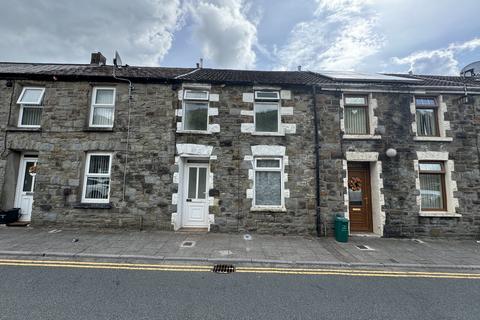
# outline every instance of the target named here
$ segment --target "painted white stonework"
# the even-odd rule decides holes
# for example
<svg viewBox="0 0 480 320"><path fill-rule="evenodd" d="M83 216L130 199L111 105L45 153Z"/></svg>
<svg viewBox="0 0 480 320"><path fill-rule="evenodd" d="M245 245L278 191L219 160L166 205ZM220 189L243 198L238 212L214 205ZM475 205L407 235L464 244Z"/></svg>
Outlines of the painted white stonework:
<svg viewBox="0 0 480 320"><path fill-rule="evenodd" d="M254 133L255 131L255 127L254 123L242 123L241 126L241 132L244 133Z"/></svg>
<svg viewBox="0 0 480 320"><path fill-rule="evenodd" d="M346 210L344 214L345 218L349 218L349 206L348 183L348 161L355 162L353 161L366 162L370 162L370 171L372 211L372 217L373 231L376 235L383 236L383 232L386 219L386 215L383 207L385 203L383 191L382 162L378 160L379 152L347 152L346 156L347 160L343 160L342 163L343 169L345 173L343 180L344 190L344 202Z"/></svg>
<svg viewBox="0 0 480 320"><path fill-rule="evenodd" d="M425 152L417 151L417 160L414 160L414 169L416 173L416 189L420 192L419 165L419 161L445 161L445 189L447 205L447 211L425 211L421 210L421 196L419 192L416 201L420 209L419 216L426 217L461 217L461 214L456 213L456 208L459 207L459 200L454 196L454 192L458 191L456 181L452 179L452 174L454 171L454 160L448 160L448 152L439 152L427 151Z"/></svg>
<svg viewBox="0 0 480 320"><path fill-rule="evenodd" d="M244 156L244 161L249 162L251 169L248 169L248 178L251 182L251 188L246 190L246 199L252 199L251 211L260 211L283 212L287 211L285 207L281 207L281 208L273 206L271 208L263 206L261 207L254 207L253 204L254 190L253 190L255 174L254 165L253 160L254 162L255 157L260 157L264 156L269 157L282 157L283 161L282 160L283 165L282 180L284 184L288 181L288 175L285 171L285 168L288 164L288 156L285 155L286 149L284 146L266 145L251 146L252 155L248 155ZM290 198L290 190L283 187L283 198Z"/></svg>
<svg viewBox="0 0 480 320"><path fill-rule="evenodd" d="M254 94L252 93L243 93L242 98L242 100L243 102L252 103L254 102Z"/></svg>
<svg viewBox="0 0 480 320"><path fill-rule="evenodd" d="M210 108L209 106L208 111L208 116L218 116L219 112L218 113L218 108Z"/></svg>
<svg viewBox="0 0 480 320"><path fill-rule="evenodd" d="M213 150L213 146L202 145L198 144L176 144L177 152L178 155L182 157L195 156L211 157L210 156Z"/></svg>
<svg viewBox="0 0 480 320"><path fill-rule="evenodd" d="M346 155L347 161L359 161L370 162L377 161L379 156L378 152L346 152Z"/></svg>
<svg viewBox="0 0 480 320"><path fill-rule="evenodd" d="M288 134L295 134L296 132L296 124L283 123L282 122L281 127L283 130L282 129L281 133Z"/></svg>
<svg viewBox="0 0 480 320"><path fill-rule="evenodd" d="M281 115L284 116L292 116L293 114L293 107L282 107L280 108L281 110Z"/></svg>
<svg viewBox="0 0 480 320"><path fill-rule="evenodd" d="M218 102L219 100L219 94L210 94L209 97L209 101L214 102Z"/></svg>
<svg viewBox="0 0 480 320"><path fill-rule="evenodd" d="M446 142L453 141L453 137L447 137L446 132L447 130L451 130L450 121L445 121L445 114L447 111L447 106L443 99L443 95L437 96L438 106L438 125L439 137L428 137L418 136L417 134L416 113L415 98L414 96L410 104L410 110L414 120L412 124L412 131L415 135L414 140L417 141L435 141Z"/></svg>
<svg viewBox="0 0 480 320"><path fill-rule="evenodd" d="M290 100L291 98L291 91L289 90L281 90L280 93L280 98L284 100Z"/></svg>
<svg viewBox="0 0 480 320"><path fill-rule="evenodd" d="M378 117L375 116L375 111L378 107L377 99L373 98L373 94L369 92L368 99L368 112L369 130L369 134L363 135L354 135L345 133L345 121L343 116L340 121L340 128L343 135L342 137L343 139L358 140L376 140L381 139L381 135L375 135L375 132L378 126ZM340 102L340 108L343 115L344 115L344 111L345 107L344 102L344 95L343 93Z"/></svg>
<svg viewBox="0 0 480 320"><path fill-rule="evenodd" d="M241 110L240 113L242 116L249 116L254 117L254 111L252 110Z"/></svg>

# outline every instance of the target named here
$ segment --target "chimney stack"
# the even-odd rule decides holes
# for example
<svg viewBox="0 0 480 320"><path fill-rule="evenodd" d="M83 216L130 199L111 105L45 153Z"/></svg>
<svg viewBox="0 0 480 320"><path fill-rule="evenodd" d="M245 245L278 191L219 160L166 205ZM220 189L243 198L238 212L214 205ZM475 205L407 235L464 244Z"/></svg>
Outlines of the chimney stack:
<svg viewBox="0 0 480 320"><path fill-rule="evenodd" d="M102 54L101 52L96 52L98 53L92 53L91 56L91 60L90 64L92 65L96 65L101 66L106 65L106 59Z"/></svg>

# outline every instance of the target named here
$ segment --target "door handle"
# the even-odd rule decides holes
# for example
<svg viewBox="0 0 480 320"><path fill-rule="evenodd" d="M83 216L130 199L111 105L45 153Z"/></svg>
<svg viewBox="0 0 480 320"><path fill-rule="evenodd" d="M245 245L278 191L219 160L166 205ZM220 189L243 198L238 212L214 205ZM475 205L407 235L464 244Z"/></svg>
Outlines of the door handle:
<svg viewBox="0 0 480 320"><path fill-rule="evenodd" d="M193 200L191 199L186 199L186 202L191 202Z"/></svg>

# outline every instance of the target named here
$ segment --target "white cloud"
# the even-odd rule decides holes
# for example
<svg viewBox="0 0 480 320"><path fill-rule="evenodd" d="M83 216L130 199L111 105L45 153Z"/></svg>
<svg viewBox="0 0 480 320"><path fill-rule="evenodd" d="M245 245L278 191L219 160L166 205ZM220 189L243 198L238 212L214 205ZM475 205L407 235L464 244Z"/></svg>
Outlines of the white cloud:
<svg viewBox="0 0 480 320"><path fill-rule="evenodd" d="M372 7L374 0L317 0L318 6L312 20L298 23L291 32L287 44L278 50L279 69L295 69L297 65L302 65L305 69L316 70L324 69L339 70L351 70L359 67L366 58L378 52L384 45L384 38L377 30L377 14Z"/></svg>
<svg viewBox="0 0 480 320"><path fill-rule="evenodd" d="M181 20L180 0L117 0L113 1L105 0L88 1L68 0L57 1L41 0L30 1L26 0L18 0L6 10L0 11L0 29L2 33L0 44L0 60L9 61L52 62L70 62L89 63L90 52L101 51L109 58L113 57L114 50L118 50L122 56L124 62L133 65L158 65L162 60L171 47L173 36Z"/></svg>
<svg viewBox="0 0 480 320"><path fill-rule="evenodd" d="M407 56L401 58L397 57L392 58L392 62L398 65L405 65L409 66L409 71L420 74L437 74L458 75L459 71L460 71L459 62L457 58L458 54L467 51L472 51L480 47L480 38L475 38L462 43L450 43L447 47L433 50L424 50L415 52Z"/></svg>
<svg viewBox="0 0 480 320"><path fill-rule="evenodd" d="M194 38L201 47L203 56L206 60L207 67L209 62L219 68L242 68L250 69L255 67L256 56L254 48L257 42L257 29L255 23L248 19L246 11L250 6L242 0L215 0L213 1L196 1L189 4L189 11L193 19L193 24L192 28Z"/></svg>

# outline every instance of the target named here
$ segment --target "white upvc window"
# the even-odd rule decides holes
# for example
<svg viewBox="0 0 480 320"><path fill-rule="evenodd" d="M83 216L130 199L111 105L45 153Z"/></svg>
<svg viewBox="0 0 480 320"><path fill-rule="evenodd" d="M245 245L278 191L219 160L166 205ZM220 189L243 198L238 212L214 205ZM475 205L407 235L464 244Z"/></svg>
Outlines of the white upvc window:
<svg viewBox="0 0 480 320"><path fill-rule="evenodd" d="M82 202L89 203L108 203L109 201L112 154L108 153L89 153L87 155L85 169L83 193L82 194Z"/></svg>
<svg viewBox="0 0 480 320"><path fill-rule="evenodd" d="M91 127L100 127L109 128L113 127L114 119L115 107L115 103L116 89L109 87L95 87L93 90L91 107L89 125Z"/></svg>
<svg viewBox="0 0 480 320"><path fill-rule="evenodd" d="M254 119L255 132L260 133L279 133L281 125L280 108L280 96L278 91L255 91Z"/></svg>
<svg viewBox="0 0 480 320"><path fill-rule="evenodd" d="M184 90L183 105L182 130L187 131L203 131L203 132L208 130L209 118L208 110L209 108L209 90L197 90L187 89Z"/></svg>
<svg viewBox="0 0 480 320"><path fill-rule="evenodd" d="M368 97L363 95L344 95L344 115L345 133L352 135L366 135L370 133L369 122L369 110Z"/></svg>
<svg viewBox="0 0 480 320"><path fill-rule="evenodd" d="M43 110L43 99L45 91L45 88L39 87L24 87L18 99L17 104L20 104L20 108L18 126L20 127L35 128L39 128L41 125L41 118Z"/></svg>
<svg viewBox="0 0 480 320"><path fill-rule="evenodd" d="M283 166L283 157L260 157L254 159L254 186L253 207L262 208L284 208L284 189Z"/></svg>

